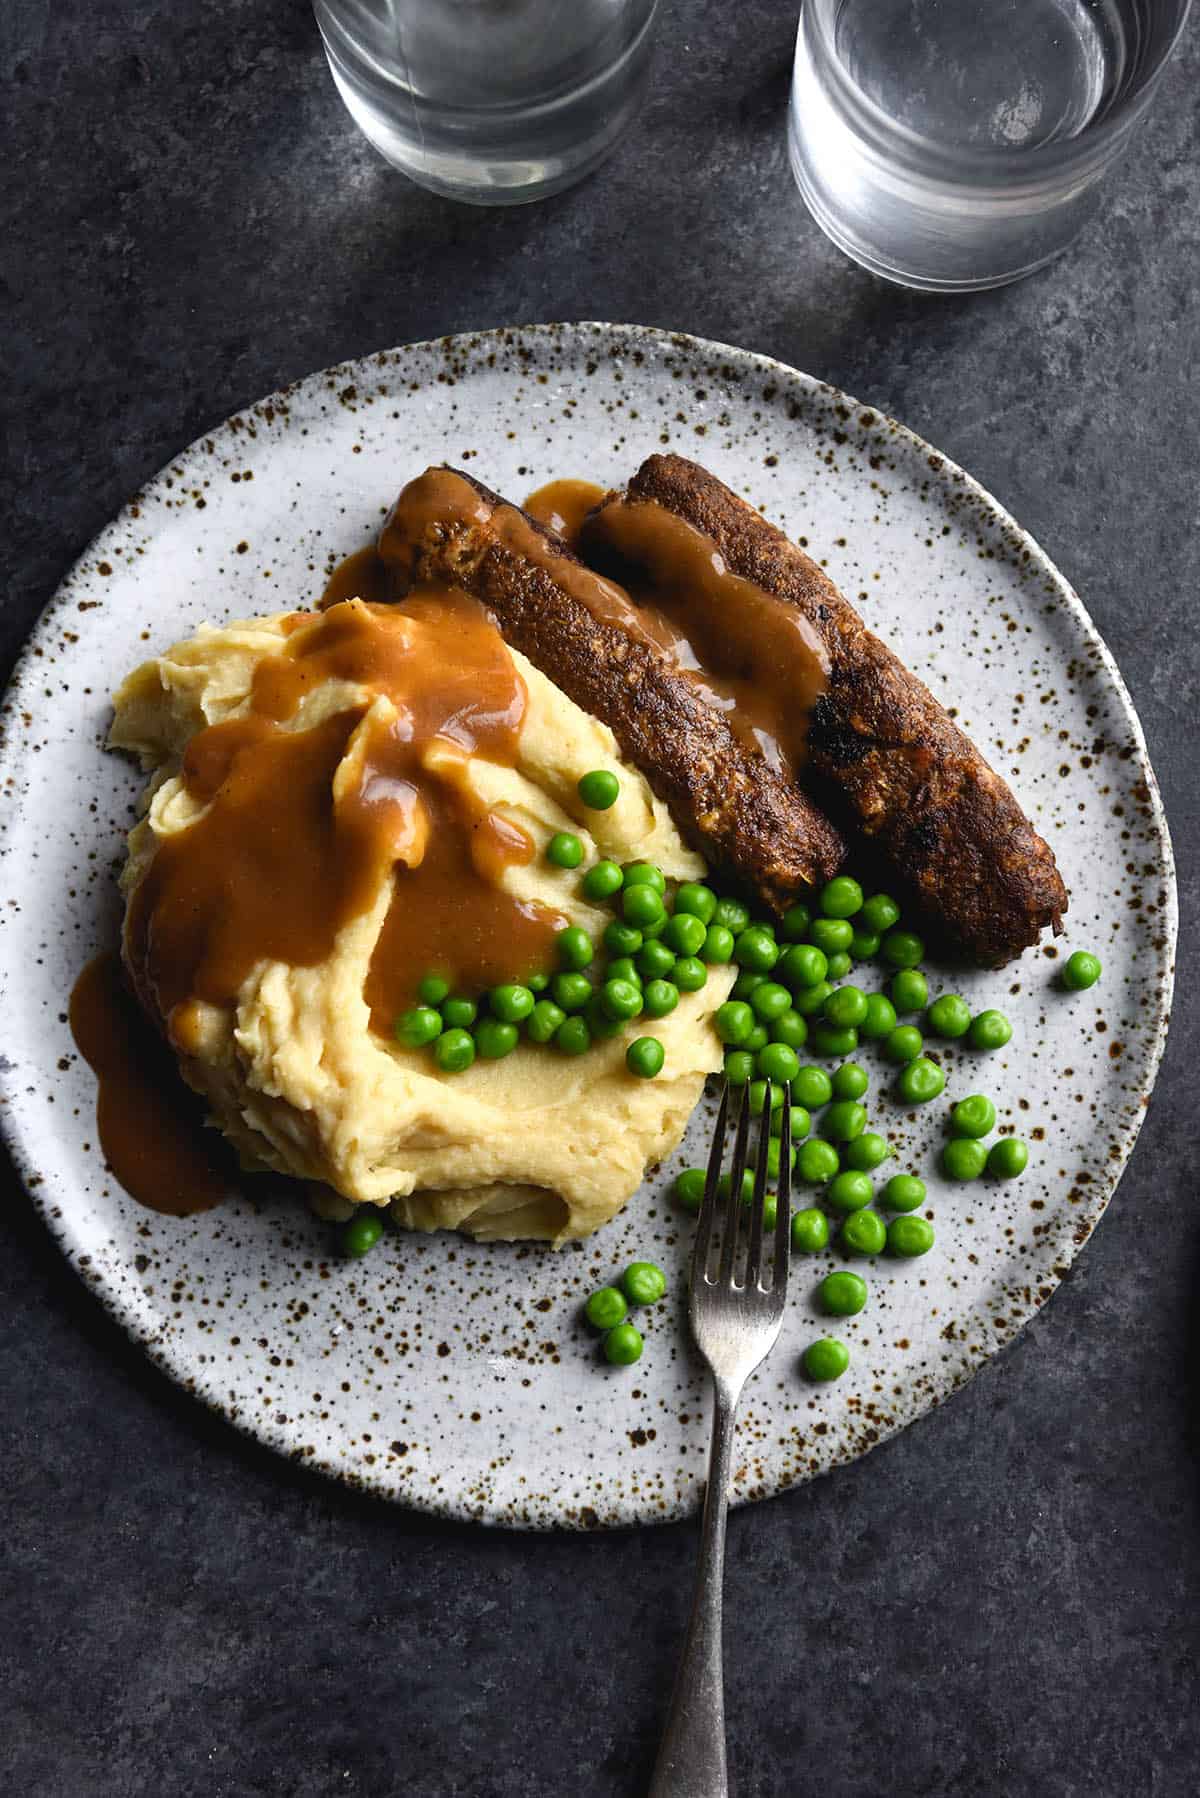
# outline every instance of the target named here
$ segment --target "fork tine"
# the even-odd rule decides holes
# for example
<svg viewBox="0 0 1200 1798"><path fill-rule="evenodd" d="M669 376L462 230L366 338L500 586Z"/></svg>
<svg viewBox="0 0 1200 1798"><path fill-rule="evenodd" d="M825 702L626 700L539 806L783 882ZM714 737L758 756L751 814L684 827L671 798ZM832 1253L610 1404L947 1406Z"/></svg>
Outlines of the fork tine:
<svg viewBox="0 0 1200 1798"><path fill-rule="evenodd" d="M698 1280L707 1280L707 1267L714 1219L717 1206L717 1191L724 1151L730 1087L724 1082L711 1146L705 1181L705 1187L693 1247L691 1279L694 1284Z"/></svg>
<svg viewBox="0 0 1200 1798"><path fill-rule="evenodd" d="M757 1147L750 1235L747 1257L745 1283L747 1287L760 1285L768 1151L770 1142L771 1084L768 1080L765 1085L759 1123L760 1129Z"/></svg>
<svg viewBox="0 0 1200 1798"><path fill-rule="evenodd" d="M786 1297L787 1283L791 1254L790 1234L791 1222L791 1090L789 1081L784 1087L784 1104L780 1137L780 1169L777 1190L777 1211L772 1278L772 1291L782 1299Z"/></svg>
<svg viewBox="0 0 1200 1798"><path fill-rule="evenodd" d="M718 1276L719 1282L724 1285L731 1284L737 1243L742 1184L747 1157L750 1108L749 1083L743 1086L739 1107L729 1196L725 1211L725 1224L721 1247Z"/></svg>

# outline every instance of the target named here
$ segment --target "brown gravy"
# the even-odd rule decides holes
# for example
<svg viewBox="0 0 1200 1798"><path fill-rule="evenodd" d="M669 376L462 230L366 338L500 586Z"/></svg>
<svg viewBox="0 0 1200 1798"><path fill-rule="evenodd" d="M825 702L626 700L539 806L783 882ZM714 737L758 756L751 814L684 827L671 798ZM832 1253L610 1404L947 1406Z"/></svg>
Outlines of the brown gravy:
<svg viewBox="0 0 1200 1798"><path fill-rule="evenodd" d="M69 1023L76 1046L98 1077L97 1125L102 1151L115 1178L137 1203L166 1215L184 1217L213 1208L232 1192L236 1180L234 1156L217 1133L204 1127L201 1102L186 1086L163 1043L124 985L118 955L107 951L92 959L76 980L70 999Z"/></svg>
<svg viewBox="0 0 1200 1798"><path fill-rule="evenodd" d="M586 480L562 479L549 482L536 490L524 500L523 510L535 519L558 533L573 550L577 550L581 528L585 517L605 496L605 488Z"/></svg>
<svg viewBox="0 0 1200 1798"><path fill-rule="evenodd" d="M369 603L389 604L398 598L394 577L380 556L377 543L373 543L342 558L330 575L318 603L318 609L323 611L344 600L360 598Z"/></svg>
<svg viewBox="0 0 1200 1798"><path fill-rule="evenodd" d="M402 608L348 602L297 623L281 650L256 668L250 715L202 730L187 747L182 770L186 789L209 809L187 830L161 843L131 903L127 940L143 997L178 1036L184 1033L186 1015L172 1016L192 998L231 1006L243 981L261 958L310 967L329 957L341 929L369 909L381 882L395 869L391 906L370 966L366 992L375 1029L388 1034L398 1013L413 1002L420 976L434 968L468 992L552 965L554 935L566 920L549 910L515 900L498 883L506 867L528 863L535 849L525 832L478 801L464 777L471 756L513 766L527 698L524 685L498 632L474 599L440 588L411 594ZM337 678L389 699L395 715L357 704L307 729L284 730L312 691Z"/></svg>

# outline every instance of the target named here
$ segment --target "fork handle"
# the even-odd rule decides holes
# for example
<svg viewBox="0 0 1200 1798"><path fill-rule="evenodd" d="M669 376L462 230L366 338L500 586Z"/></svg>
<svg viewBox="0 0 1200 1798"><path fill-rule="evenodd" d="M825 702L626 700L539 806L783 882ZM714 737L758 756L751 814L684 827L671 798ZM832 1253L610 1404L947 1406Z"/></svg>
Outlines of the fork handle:
<svg viewBox="0 0 1200 1798"><path fill-rule="evenodd" d="M728 1798L725 1738L722 1654L723 1574L728 1494L732 1465L735 1416L741 1388L714 1379L713 1429L702 1525L701 1547L692 1612L666 1726L650 1788L649 1798Z"/></svg>

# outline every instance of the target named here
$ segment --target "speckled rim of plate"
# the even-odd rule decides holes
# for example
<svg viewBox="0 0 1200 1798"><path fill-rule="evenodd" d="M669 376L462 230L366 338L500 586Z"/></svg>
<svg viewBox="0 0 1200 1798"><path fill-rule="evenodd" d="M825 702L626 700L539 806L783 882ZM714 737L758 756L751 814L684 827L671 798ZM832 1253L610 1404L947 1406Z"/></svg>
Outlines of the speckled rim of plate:
<svg viewBox="0 0 1200 1798"><path fill-rule="evenodd" d="M175 485L222 440L244 430L246 417L270 420L337 390L371 382L386 365L491 358L518 350L531 367L545 353L593 353L637 363L643 355L680 356L740 380L744 370L767 379L767 392L789 394L789 417L803 420L805 408L841 419L849 429L869 419L927 464L938 485L952 485L1023 566L1030 566L1071 616L1115 697L1145 791L1162 882L1155 1021L1140 1044L1141 1101L1109 1139L1106 1172L1079 1196L1070 1239L1059 1239L1053 1264L1038 1270L1039 1284L1000 1316L970 1316L974 1339L962 1338L935 1373L889 1399L889 1411L825 1436L784 1467L752 1449L735 1482L734 1501L763 1498L863 1453L954 1392L1045 1303L1102 1215L1133 1146L1167 1038L1177 925L1177 895L1169 832L1139 721L1117 667L1078 596L1032 539L977 482L900 423L771 358L703 339L638 326L582 323L504 328L415 344L320 371L234 416L172 460L135 498L144 504ZM20 1114L18 1070L0 1057L0 1124L17 1167L55 1240L108 1311L171 1377L245 1433L338 1479L434 1513L514 1526L587 1528L665 1520L693 1511L703 1490L704 1427L697 1416L696 1461L674 1493L644 1495L636 1478L610 1502L561 1504L556 1493L533 1495L508 1488L463 1490L436 1478L431 1489L404 1483L382 1457L358 1455L352 1463L299 1446L286 1421L249 1415L223 1397L199 1371L185 1340L160 1337L115 1277L107 1278L77 1251L69 1208L38 1174L39 1154ZM19 787L23 748L21 732L8 721L38 707L44 648L61 629L59 613L75 606L115 551L135 501L81 555L40 618L13 675L0 734L0 774L7 795ZM0 830L1 853L17 813L14 807Z"/></svg>

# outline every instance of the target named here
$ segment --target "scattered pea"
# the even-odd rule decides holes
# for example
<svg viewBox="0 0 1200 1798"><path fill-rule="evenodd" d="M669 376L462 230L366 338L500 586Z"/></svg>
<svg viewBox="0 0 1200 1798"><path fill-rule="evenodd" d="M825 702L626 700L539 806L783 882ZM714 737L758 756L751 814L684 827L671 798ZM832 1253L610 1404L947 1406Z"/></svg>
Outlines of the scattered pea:
<svg viewBox="0 0 1200 1798"><path fill-rule="evenodd" d="M1028 1163L1029 1155L1027 1144L1021 1139L1014 1137L1003 1137L993 1144L987 1156L987 1169L993 1176L1004 1179L1018 1177L1025 1169Z"/></svg>
<svg viewBox="0 0 1200 1798"><path fill-rule="evenodd" d="M778 1180L781 1172L782 1148L780 1140L774 1136L768 1141L767 1152L767 1175L773 1181ZM789 1171L794 1170L798 1151L796 1146L792 1146L790 1152ZM767 1194L768 1198L773 1198L774 1194Z"/></svg>
<svg viewBox="0 0 1200 1798"><path fill-rule="evenodd" d="M775 970L779 979L791 987L814 987L825 981L828 963L826 955L813 944L797 943L783 952Z"/></svg>
<svg viewBox="0 0 1200 1798"><path fill-rule="evenodd" d="M605 971L605 981L614 980L625 980L630 982L640 990L643 984L642 976L634 960L629 957L619 957L610 961Z"/></svg>
<svg viewBox="0 0 1200 1798"><path fill-rule="evenodd" d="M950 1116L950 1130L954 1136L968 1138L981 1138L988 1135L995 1126L996 1112L994 1103L984 1094L972 1094L957 1102L952 1108Z"/></svg>
<svg viewBox="0 0 1200 1798"><path fill-rule="evenodd" d="M761 1115L768 1088L770 1089L770 1108L772 1112L777 1111L783 1104L785 1095L783 1086L764 1077L760 1077L753 1080L750 1086L750 1114L752 1118L757 1118Z"/></svg>
<svg viewBox="0 0 1200 1798"><path fill-rule="evenodd" d="M606 1359L611 1365L624 1366L635 1364L641 1357L644 1345L643 1337L636 1327L624 1321L608 1331L603 1341L603 1351Z"/></svg>
<svg viewBox="0 0 1200 1798"><path fill-rule="evenodd" d="M819 1283L818 1294L823 1309L830 1315L851 1316L861 1313L867 1304L868 1288L861 1276L848 1270L838 1270L830 1273Z"/></svg>
<svg viewBox="0 0 1200 1798"><path fill-rule="evenodd" d="M724 1060L724 1071L729 1085L737 1087L747 1084L754 1078L755 1068L754 1054L744 1050L737 1049L727 1051Z"/></svg>
<svg viewBox="0 0 1200 1798"><path fill-rule="evenodd" d="M440 1009L444 1025L448 1028L469 1028L475 1023L478 1013L478 1004L469 998L452 996L444 1000Z"/></svg>
<svg viewBox="0 0 1200 1798"><path fill-rule="evenodd" d="M887 1227L882 1217L876 1212L864 1208L853 1212L843 1220L839 1236L840 1241L847 1252L872 1257L882 1253L887 1241Z"/></svg>
<svg viewBox="0 0 1200 1798"><path fill-rule="evenodd" d="M636 964L638 972L646 979L667 978L672 972L676 958L674 953L664 941L652 940L645 943L637 953Z"/></svg>
<svg viewBox="0 0 1200 1798"><path fill-rule="evenodd" d="M556 975L551 984L552 999L564 1013L575 1013L581 1011L592 997L593 989L591 983L585 975L577 971L567 971Z"/></svg>
<svg viewBox="0 0 1200 1798"><path fill-rule="evenodd" d="M537 972L527 976L524 983L534 994L541 994L547 989L550 983L550 974L543 972Z"/></svg>
<svg viewBox="0 0 1200 1798"><path fill-rule="evenodd" d="M892 1255L903 1258L915 1258L925 1254L932 1248L934 1241L934 1227L923 1217L902 1215L892 1219L887 1228L887 1248Z"/></svg>
<svg viewBox="0 0 1200 1798"><path fill-rule="evenodd" d="M891 1149L885 1138L876 1132L865 1132L846 1145L843 1158L851 1169L863 1172L873 1171L890 1157Z"/></svg>
<svg viewBox="0 0 1200 1798"><path fill-rule="evenodd" d="M793 1104L790 1108L790 1132L792 1141L795 1145L808 1135L811 1129L811 1117L805 1106ZM770 1134L775 1135L781 1134L786 1107L781 1107L773 1113L770 1122Z"/></svg>
<svg viewBox="0 0 1200 1798"><path fill-rule="evenodd" d="M615 774L605 769L596 769L586 773L577 781L577 792L582 803L589 809L599 811L609 810L619 797L620 783Z"/></svg>
<svg viewBox="0 0 1200 1798"><path fill-rule="evenodd" d="M840 875L829 880L822 890L819 900L821 912L826 918L849 919L860 911L864 902L864 892L859 882L848 876Z"/></svg>
<svg viewBox="0 0 1200 1798"><path fill-rule="evenodd" d="M532 1042L543 1045L550 1041L567 1014L549 998L536 1001L527 1023L527 1034Z"/></svg>
<svg viewBox="0 0 1200 1798"><path fill-rule="evenodd" d="M795 1212L791 1221L791 1245L793 1250L804 1253L818 1253L827 1247L830 1233L828 1220L823 1212L815 1207L806 1207Z"/></svg>
<svg viewBox="0 0 1200 1798"><path fill-rule="evenodd" d="M933 1035L950 1040L958 1039L967 1033L971 1019L970 1009L965 1000L958 994L942 994L929 1006L926 1016L926 1026Z"/></svg>
<svg viewBox="0 0 1200 1798"><path fill-rule="evenodd" d="M844 985L833 990L824 1001L822 1015L829 1024L839 1029L859 1026L867 1016L868 1003L866 994L854 985Z"/></svg>
<svg viewBox="0 0 1200 1798"><path fill-rule="evenodd" d="M579 926L567 926L556 934L555 943L560 967L565 970L577 971L589 966L594 957L594 946L586 930Z"/></svg>
<svg viewBox="0 0 1200 1798"><path fill-rule="evenodd" d="M831 1182L826 1193L826 1202L839 1213L849 1214L870 1204L874 1196L873 1185L867 1173L850 1169L840 1171Z"/></svg>
<svg viewBox="0 0 1200 1798"><path fill-rule="evenodd" d="M920 1055L923 1047L923 1041L920 1031L914 1026L899 1026L891 1031L883 1043L883 1055L890 1061L899 1065L913 1061Z"/></svg>
<svg viewBox="0 0 1200 1798"><path fill-rule="evenodd" d="M674 902L675 915L686 914L693 915L707 926L712 921L717 905L717 897L707 885L694 882L684 882L677 889Z"/></svg>
<svg viewBox="0 0 1200 1798"><path fill-rule="evenodd" d="M811 1111L827 1104L832 1097L833 1091L831 1078L825 1070L810 1064L801 1067L792 1082L793 1099Z"/></svg>
<svg viewBox="0 0 1200 1798"><path fill-rule="evenodd" d="M830 982L836 982L842 980L850 971L852 964L852 959L849 951L835 951L827 956L827 975Z"/></svg>
<svg viewBox="0 0 1200 1798"><path fill-rule="evenodd" d="M833 1142L848 1143L864 1133L867 1120L866 1110L859 1102L851 1100L835 1100L825 1111L821 1124L821 1134Z"/></svg>
<svg viewBox="0 0 1200 1798"><path fill-rule="evenodd" d="M644 1036L636 1039L630 1044L626 1052L626 1065L630 1073L640 1078L649 1079L655 1078L662 1070L665 1060L665 1052L660 1041L656 1037Z"/></svg>
<svg viewBox="0 0 1200 1798"><path fill-rule="evenodd" d="M1067 960L1062 969L1060 978L1062 986L1068 991L1084 991L1095 985L1101 976L1102 968L1100 960L1094 954L1084 951L1075 951Z"/></svg>
<svg viewBox="0 0 1200 1798"><path fill-rule="evenodd" d="M750 998L750 1005L757 1018L761 1021L769 1023L792 1009L791 995L786 987L767 978L756 988Z"/></svg>
<svg viewBox="0 0 1200 1798"><path fill-rule="evenodd" d="M658 1018L667 1016L677 1007L679 1000L679 989L671 982L657 978L648 983L643 992L644 1008L647 1017Z"/></svg>
<svg viewBox="0 0 1200 1798"><path fill-rule="evenodd" d="M688 1168L680 1172L676 1177L673 1188L674 1195L680 1204L689 1211L698 1211L702 1203L706 1184L705 1170L698 1168Z"/></svg>
<svg viewBox="0 0 1200 1798"><path fill-rule="evenodd" d="M804 1046L808 1037L808 1025L804 1017L790 1007L771 1021L768 1027L769 1035L772 1041L786 1043L790 1048L797 1050Z"/></svg>
<svg viewBox="0 0 1200 1798"><path fill-rule="evenodd" d="M799 1062L795 1051L783 1043L769 1042L758 1053L756 1063L757 1072L764 1078L784 1083L794 1079L799 1070Z"/></svg>
<svg viewBox="0 0 1200 1798"><path fill-rule="evenodd" d="M749 1168L743 1172L740 1189L740 1202L747 1205L753 1202L754 1176ZM732 1189L732 1173L727 1171L721 1175L718 1181L717 1193L719 1198L725 1201L729 1199Z"/></svg>
<svg viewBox="0 0 1200 1798"><path fill-rule="evenodd" d="M880 1201L882 1208L892 1211L906 1213L916 1211L926 1200L926 1188L923 1181L911 1174L898 1174L891 1177L884 1186Z"/></svg>
<svg viewBox="0 0 1200 1798"><path fill-rule="evenodd" d="M802 903L796 903L785 912L780 927L780 934L786 941L794 943L802 940L810 927L812 915L808 906Z"/></svg>
<svg viewBox="0 0 1200 1798"><path fill-rule="evenodd" d="M609 954L616 957L628 955L633 956L640 952L643 947L645 939L642 931L618 919L613 919L607 925L603 933L602 941Z"/></svg>
<svg viewBox="0 0 1200 1798"><path fill-rule="evenodd" d="M585 897L594 902L606 901L622 889L625 875L619 865L611 860L605 859L599 861L590 868L583 877L582 888Z"/></svg>
<svg viewBox="0 0 1200 1798"><path fill-rule="evenodd" d="M681 992L692 992L700 990L707 982L707 971L702 962L694 957L683 956L676 959L672 972L673 982Z"/></svg>
<svg viewBox="0 0 1200 1798"><path fill-rule="evenodd" d="M664 916L665 909L662 898L655 888L647 883L629 884L629 870L626 871L626 882L621 895L621 910L623 921L638 930L653 925Z"/></svg>
<svg viewBox="0 0 1200 1798"><path fill-rule="evenodd" d="M879 952L882 939L880 933L855 927L849 951L850 956L856 961L868 960Z"/></svg>
<svg viewBox="0 0 1200 1798"><path fill-rule="evenodd" d="M507 1023L520 1023L530 1016L534 1008L535 1001L533 992L526 985L510 983L492 989L489 995L489 1006L494 1016Z"/></svg>
<svg viewBox="0 0 1200 1798"><path fill-rule="evenodd" d="M924 958L924 945L920 937L910 932L893 929L883 936L881 951L884 960L896 969L915 969Z"/></svg>
<svg viewBox="0 0 1200 1798"><path fill-rule="evenodd" d="M342 1253L348 1257L357 1258L366 1255L382 1236L384 1227L382 1219L374 1209L363 1209L346 1222L340 1234L340 1245Z"/></svg>
<svg viewBox="0 0 1200 1798"><path fill-rule="evenodd" d="M987 1159L987 1150L981 1142L972 1138L952 1138L943 1147L941 1159L944 1172L952 1179L965 1182L977 1178L983 1173Z"/></svg>
<svg viewBox="0 0 1200 1798"><path fill-rule="evenodd" d="M869 1077L866 1071L860 1064L846 1063L836 1069L831 1077L832 1092L834 1097L841 1100L857 1100L862 1098L869 1088Z"/></svg>
<svg viewBox="0 0 1200 1798"><path fill-rule="evenodd" d="M620 1287L629 1304L644 1306L656 1303L665 1295L667 1287L666 1277L660 1267L650 1262L632 1262L621 1276Z"/></svg>
<svg viewBox="0 0 1200 1798"><path fill-rule="evenodd" d="M773 969L780 956L779 949L773 938L760 923L749 926L735 938L734 959L740 967L748 971L765 974Z"/></svg>
<svg viewBox="0 0 1200 1798"><path fill-rule="evenodd" d="M719 898L713 913L712 922L729 930L735 937L748 926L750 919L749 910L739 901L732 898Z"/></svg>
<svg viewBox="0 0 1200 1798"><path fill-rule="evenodd" d="M676 911L667 921L661 940L678 955L697 956L705 943L707 932L705 924L699 917L687 912Z"/></svg>
<svg viewBox="0 0 1200 1798"><path fill-rule="evenodd" d="M703 944L699 953L704 961L715 964L726 964L732 959L735 945L734 935L727 927L713 922L707 926Z"/></svg>
<svg viewBox="0 0 1200 1798"><path fill-rule="evenodd" d="M475 1029L475 1041L478 1054L484 1060L496 1060L504 1058L516 1049L519 1038L519 1032L516 1024L510 1023L495 1017L484 1017Z"/></svg>
<svg viewBox="0 0 1200 1798"><path fill-rule="evenodd" d="M810 1047L815 1054L830 1057L839 1057L851 1054L858 1047L858 1031L855 1027L836 1028L827 1024L818 1024L813 1028L810 1038Z"/></svg>
<svg viewBox="0 0 1200 1798"><path fill-rule="evenodd" d="M617 978L607 980L599 993L600 1003L605 1013L613 1020L625 1021L640 1015L644 1003L641 989L629 980Z"/></svg>
<svg viewBox="0 0 1200 1798"><path fill-rule="evenodd" d="M811 1137L799 1145L796 1170L801 1179L809 1183L825 1185L836 1176L840 1168L840 1160L837 1151L832 1144L821 1138Z"/></svg>
<svg viewBox="0 0 1200 1798"><path fill-rule="evenodd" d="M417 995L423 1006L439 1007L450 993L450 982L437 973L429 973L424 976L418 984Z"/></svg>
<svg viewBox="0 0 1200 1798"><path fill-rule="evenodd" d="M920 1104L930 1102L941 1094L945 1087L945 1073L938 1063L921 1055L903 1067L897 1083L900 1095L907 1103Z"/></svg>
<svg viewBox="0 0 1200 1798"><path fill-rule="evenodd" d="M435 1040L442 1032L444 1021L438 1011L428 1006L419 1006L404 1012L395 1020L394 1033L398 1041L411 1048L421 1048Z"/></svg>
<svg viewBox="0 0 1200 1798"><path fill-rule="evenodd" d="M770 1038L767 1026L756 1020L750 1034L741 1046L756 1056L760 1050L766 1046Z"/></svg>
<svg viewBox="0 0 1200 1798"><path fill-rule="evenodd" d="M615 1285L598 1288L588 1299L585 1308L585 1316L592 1326L603 1331L608 1331L623 1321L627 1314L627 1302L621 1291Z"/></svg>
<svg viewBox="0 0 1200 1798"><path fill-rule="evenodd" d="M833 990L828 982L823 981L810 987L799 986L793 988L792 1006L797 1012L806 1017L814 1016L822 1010L825 1000Z"/></svg>
<svg viewBox="0 0 1200 1798"><path fill-rule="evenodd" d="M556 1031L553 1040L556 1046L562 1053L573 1056L585 1053L591 1047L592 1035L588 1022L582 1017L576 1015L567 1017Z"/></svg>
<svg viewBox="0 0 1200 1798"><path fill-rule="evenodd" d="M891 1002L885 995L876 993L868 996L866 1016L859 1027L861 1038L870 1041L879 1041L890 1035L897 1025L897 1014Z"/></svg>
<svg viewBox="0 0 1200 1798"><path fill-rule="evenodd" d="M437 1040L434 1046L434 1055L437 1065L443 1072L456 1073L464 1071L472 1065L476 1056L476 1042L467 1029L454 1027L444 1032Z"/></svg>
<svg viewBox="0 0 1200 1798"><path fill-rule="evenodd" d="M879 893L867 899L858 915L859 926L881 935L890 930L900 919L900 908L888 894Z"/></svg>
<svg viewBox="0 0 1200 1798"><path fill-rule="evenodd" d="M582 1015L590 1031L593 1040L610 1040L620 1034L624 1027L626 1020L615 1018L604 1006L602 993L595 993L590 999Z"/></svg>
<svg viewBox="0 0 1200 1798"><path fill-rule="evenodd" d="M813 920L809 930L809 941L827 955L848 950L853 938L853 927L847 920L827 917L819 917Z"/></svg>
<svg viewBox="0 0 1200 1798"><path fill-rule="evenodd" d="M578 836L569 832L556 832L546 845L545 855L548 862L565 869L575 869L581 864L583 857L583 845Z"/></svg>
<svg viewBox="0 0 1200 1798"><path fill-rule="evenodd" d="M972 1019L969 1031L971 1045L981 1050L992 1051L1002 1047L1010 1041L1012 1034L1012 1025L1006 1016L998 1010L988 1009L978 1014Z"/></svg>
<svg viewBox="0 0 1200 1798"><path fill-rule="evenodd" d="M736 977L730 993L730 997L737 1000L748 1000L759 986L766 982L768 976L764 974L743 970Z"/></svg>
<svg viewBox="0 0 1200 1798"><path fill-rule="evenodd" d="M636 861L625 866L624 871L625 886L629 886L645 884L652 888L660 897L666 894L666 881L662 870L654 864L644 861Z"/></svg>
<svg viewBox="0 0 1200 1798"><path fill-rule="evenodd" d="M832 1381L840 1377L848 1368L850 1359L849 1352L844 1343L834 1338L823 1338L815 1341L806 1348L802 1357L803 1370L810 1380L823 1383Z"/></svg>
<svg viewBox="0 0 1200 1798"><path fill-rule="evenodd" d="M928 1002L928 987L926 976L917 968L901 968L892 979L889 990L892 1001L898 1014L903 1014L921 1010Z"/></svg>

